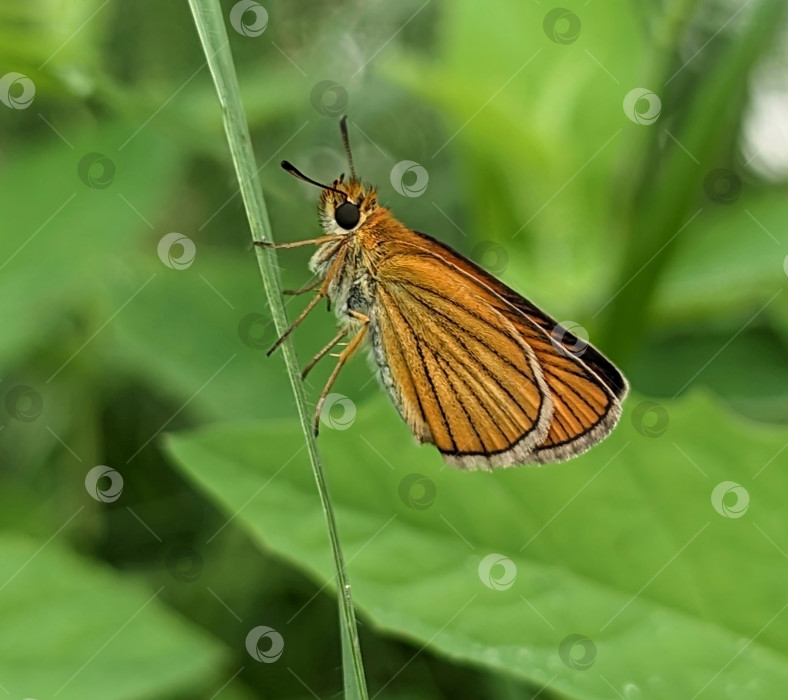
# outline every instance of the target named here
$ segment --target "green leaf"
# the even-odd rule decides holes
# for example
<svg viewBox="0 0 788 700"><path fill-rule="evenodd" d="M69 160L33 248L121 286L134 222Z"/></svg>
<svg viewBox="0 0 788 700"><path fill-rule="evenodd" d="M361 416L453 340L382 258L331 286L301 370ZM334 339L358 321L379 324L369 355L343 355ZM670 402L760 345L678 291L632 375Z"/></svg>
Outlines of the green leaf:
<svg viewBox="0 0 788 700"><path fill-rule="evenodd" d="M194 395L188 406L194 414L209 418L242 419L278 417L291 410L291 400L270 401L271 396L287 397L289 388L279 360L267 358L265 353L277 338L271 317L259 292L260 282L251 251L246 257L223 254L196 243L197 254L190 268L180 270L151 265L139 274L140 283L156 272L156 278L116 319L112 361L122 361L131 372L144 376L148 381L180 403ZM119 290L114 296L119 307L130 294ZM155 257L155 244L150 251Z"/></svg>
<svg viewBox="0 0 788 700"><path fill-rule="evenodd" d="M61 700L93 698L161 698L176 691L195 692L218 679L222 654L218 646L201 631L172 614L158 599L157 592L59 548L56 542L42 544L5 533L0 539L0 619L0 682L11 697L57 698Z"/></svg>
<svg viewBox="0 0 788 700"><path fill-rule="evenodd" d="M740 330L753 313L747 313L723 327L692 325L684 334L674 332L652 338L629 372L629 379L641 390L655 397L671 397L684 390L691 379L693 386L708 388L742 414L760 421L788 423L788 366L785 361L786 343L773 330L761 328Z"/></svg>
<svg viewBox="0 0 788 700"><path fill-rule="evenodd" d="M348 431L324 430L321 438L358 605L377 626L445 655L502 670L577 698L608 698L612 688L625 697L717 697L736 690L754 697L775 697L788 681L788 639L783 617L785 562L788 531L782 500L788 478L781 467L788 430L762 428L733 417L702 395L654 406L633 395L619 427L606 442L568 464L472 474L444 468L432 447L417 447L384 399L359 406L356 420ZM222 425L168 438L169 451L186 473L263 543L323 584L331 578L332 567L319 505L294 423ZM565 648L573 642L573 634L589 638L596 653L588 670L573 669ZM512 560L517 575L509 589L495 590L482 582L506 584L504 564L481 576L478 568L493 554ZM751 507L740 517L723 517L735 504L737 491L711 496L720 482L736 482L746 489ZM571 649L573 658L584 656L582 643ZM396 677L386 689L396 690Z"/></svg>
<svg viewBox="0 0 788 700"><path fill-rule="evenodd" d="M730 205L709 203L707 212L697 218L692 234L678 240L681 244L678 248L655 299L656 310L661 318L702 320L742 310L756 310L786 282L785 251L788 235L784 222L788 214L785 190L745 193Z"/></svg>

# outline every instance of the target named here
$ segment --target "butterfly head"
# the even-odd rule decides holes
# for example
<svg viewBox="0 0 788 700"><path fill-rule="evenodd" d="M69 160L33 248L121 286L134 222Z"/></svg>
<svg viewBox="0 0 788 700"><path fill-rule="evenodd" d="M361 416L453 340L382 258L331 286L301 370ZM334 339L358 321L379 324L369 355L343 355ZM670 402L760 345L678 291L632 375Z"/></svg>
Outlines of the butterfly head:
<svg viewBox="0 0 788 700"><path fill-rule="evenodd" d="M326 235L347 234L362 226L378 207L377 192L374 188L365 185L357 178L350 148L345 116L340 121L340 127L349 164L351 176L346 181L344 173L329 185L322 184L305 175L287 161L282 161L281 166L293 175L322 189L318 207L320 220Z"/></svg>
<svg viewBox="0 0 788 700"><path fill-rule="evenodd" d="M365 222L378 206L377 193L374 188L365 186L358 180L354 178L345 181L344 174L333 182L330 189L324 189L318 204L319 217L326 235L348 233L358 228Z"/></svg>

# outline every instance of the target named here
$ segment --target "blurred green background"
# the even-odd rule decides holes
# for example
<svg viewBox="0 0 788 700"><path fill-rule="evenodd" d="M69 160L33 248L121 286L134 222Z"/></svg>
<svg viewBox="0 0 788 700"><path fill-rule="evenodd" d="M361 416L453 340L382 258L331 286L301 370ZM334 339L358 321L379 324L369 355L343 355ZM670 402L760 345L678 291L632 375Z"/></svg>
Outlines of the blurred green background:
<svg viewBox="0 0 788 700"><path fill-rule="evenodd" d="M591 452L567 464L481 475L446 469L434 449L416 447L361 358L346 368L334 390L350 398L355 417L344 431L324 427L320 440L358 607L370 695L395 698L778 698L788 683L788 520L785 509L788 455L788 231L788 160L785 17L780 1L666 0L544 3L511 0L268 2L263 15L254 3L222 2L273 228L280 242L315 236L317 192L277 168L285 157L316 179L331 180L346 168L336 121L347 111L357 168L399 219L458 248L559 319L580 326L629 376L633 390L615 434ZM0 525L0 690L12 698L336 698L342 686L337 615L327 538L281 357L264 357L274 337L208 70L185 2L13 0L0 4ZM317 310L294 336L303 363L334 333L334 317ZM294 288L308 280L306 249L279 252L283 283ZM392 179L392 168L403 160L416 162L429 176L425 191L413 192L415 173ZM328 359L309 378L314 401L332 364ZM306 300L287 297L291 319Z"/></svg>

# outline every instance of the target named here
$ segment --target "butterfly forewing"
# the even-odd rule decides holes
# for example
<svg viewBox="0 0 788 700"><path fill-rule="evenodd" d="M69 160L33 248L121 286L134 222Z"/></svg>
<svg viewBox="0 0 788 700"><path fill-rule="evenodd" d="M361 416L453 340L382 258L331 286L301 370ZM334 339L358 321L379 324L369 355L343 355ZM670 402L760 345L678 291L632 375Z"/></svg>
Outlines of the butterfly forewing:
<svg viewBox="0 0 788 700"><path fill-rule="evenodd" d="M539 309L465 258L430 238L404 228L401 234L370 246L368 264L375 270L378 310L373 329L380 364L388 366L390 392L418 439L435 443L449 462L462 467L505 466L522 463L556 461L583 451L609 433L619 414L619 399L627 386L618 371L590 345L578 344L571 334L554 335L555 323ZM579 351L589 356L587 365Z"/></svg>
<svg viewBox="0 0 788 700"><path fill-rule="evenodd" d="M468 294L467 286L459 278L455 287L446 276L425 276L418 258L394 256L381 262L380 274L387 282L378 286L378 310L374 331L378 336L383 361L390 369L394 386L404 388L393 398L402 405L403 417L416 416L421 420L409 421L418 438L434 443L448 457L481 456L502 453L520 442L526 451L545 435L549 416L549 401L545 400L545 388L529 348L519 340L513 327L502 315L494 313Z"/></svg>

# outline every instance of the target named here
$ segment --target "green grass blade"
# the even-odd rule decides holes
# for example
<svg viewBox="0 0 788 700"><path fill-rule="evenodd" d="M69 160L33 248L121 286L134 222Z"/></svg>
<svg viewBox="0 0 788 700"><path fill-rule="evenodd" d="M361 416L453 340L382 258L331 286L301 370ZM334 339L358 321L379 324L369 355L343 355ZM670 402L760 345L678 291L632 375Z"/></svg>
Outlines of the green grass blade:
<svg viewBox="0 0 788 700"><path fill-rule="evenodd" d="M256 166L248 126L243 107L223 16L218 0L188 0L221 104L225 129L253 239L257 241L272 240L272 234L262 191L256 179ZM332 504L313 430L296 356L291 342L286 341L282 349L317 487L323 508L336 571L335 576L338 591L341 627L343 670L346 697L364 699L368 697L353 605ZM257 258L273 320L278 333L282 334L288 325L282 301L281 288L274 250L256 246Z"/></svg>

